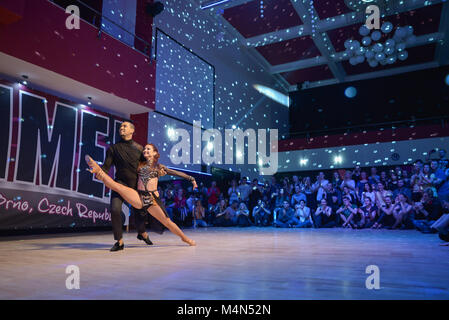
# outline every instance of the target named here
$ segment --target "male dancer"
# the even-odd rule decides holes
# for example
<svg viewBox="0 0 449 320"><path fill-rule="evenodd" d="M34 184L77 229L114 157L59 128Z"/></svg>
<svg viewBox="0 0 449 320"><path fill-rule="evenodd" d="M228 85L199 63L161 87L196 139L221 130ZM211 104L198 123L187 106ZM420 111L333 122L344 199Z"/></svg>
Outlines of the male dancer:
<svg viewBox="0 0 449 320"><path fill-rule="evenodd" d="M122 139L107 150L106 157L102 169L107 175L112 164L116 167L115 181L131 188L136 189L137 185L137 169L142 151L143 147L131 139L136 129L130 121L126 121L121 124L119 132ZM118 251L124 249L124 244L122 236L123 232L122 227L121 210L124 199L117 193L114 190L111 195L111 215L114 237L117 242L113 246L109 251ZM143 241L149 245L153 244L145 230L145 217L139 214L134 214L136 226L138 234L137 238Z"/></svg>

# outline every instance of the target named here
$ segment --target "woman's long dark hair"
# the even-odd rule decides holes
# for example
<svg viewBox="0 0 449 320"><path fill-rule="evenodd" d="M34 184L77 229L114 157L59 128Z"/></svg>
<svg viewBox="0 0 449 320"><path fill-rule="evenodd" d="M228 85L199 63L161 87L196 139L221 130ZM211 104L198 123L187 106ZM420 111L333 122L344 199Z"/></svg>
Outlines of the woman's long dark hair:
<svg viewBox="0 0 449 320"><path fill-rule="evenodd" d="M159 152L157 148L154 144L150 143L146 143L148 144L145 144L144 148L148 145L153 147L154 151L156 151L157 154L155 155L154 160L155 165L158 164L158 159L159 161L160 156ZM138 169L146 165L147 161L143 155L143 150L140 156Z"/></svg>

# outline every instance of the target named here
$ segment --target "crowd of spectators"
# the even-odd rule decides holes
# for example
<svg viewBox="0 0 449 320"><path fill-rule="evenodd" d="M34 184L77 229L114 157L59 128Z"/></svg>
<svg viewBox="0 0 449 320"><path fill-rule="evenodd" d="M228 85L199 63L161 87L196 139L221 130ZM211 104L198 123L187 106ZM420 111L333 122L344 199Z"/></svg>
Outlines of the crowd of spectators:
<svg viewBox="0 0 449 320"><path fill-rule="evenodd" d="M279 182L274 176L268 181L262 182L254 178L250 183L245 176L240 181L232 180L223 191L219 189L214 180L209 187L200 182L199 190L183 189L180 184L167 184L159 187L159 192L170 216L176 223L184 227L235 226L272 226L280 228L344 228L361 229L365 228L378 229L416 229L424 233L439 233L440 238L449 242L449 169L445 153L441 150L439 159L427 161L416 160L412 166L399 166L388 169L381 167L363 168L357 166L351 170L335 170L327 178L323 171L313 178L306 174L283 177Z"/></svg>

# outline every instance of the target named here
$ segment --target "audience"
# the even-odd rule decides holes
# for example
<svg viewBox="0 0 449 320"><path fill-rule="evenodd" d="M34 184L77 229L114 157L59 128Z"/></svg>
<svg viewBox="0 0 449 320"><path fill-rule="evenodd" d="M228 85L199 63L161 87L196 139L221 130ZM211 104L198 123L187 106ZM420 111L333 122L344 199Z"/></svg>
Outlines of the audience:
<svg viewBox="0 0 449 320"><path fill-rule="evenodd" d="M189 193L178 184L170 183L160 185L159 192L170 217L184 227L237 226L266 226L304 228L330 228L335 227L359 229L365 228L378 229L415 229L425 233L437 233L442 240L449 241L449 171L445 152L439 152L440 158L424 162L417 159L411 168L398 166L393 168L373 167L369 169L369 176L366 168L356 167L352 170L343 170L333 171L328 181L324 172L320 172L313 183L309 174L294 175L277 180L274 176L260 184L257 178L250 184L245 176L240 181L234 180L219 185L228 191L221 194L216 181L212 181L208 187L201 182L198 190Z"/></svg>

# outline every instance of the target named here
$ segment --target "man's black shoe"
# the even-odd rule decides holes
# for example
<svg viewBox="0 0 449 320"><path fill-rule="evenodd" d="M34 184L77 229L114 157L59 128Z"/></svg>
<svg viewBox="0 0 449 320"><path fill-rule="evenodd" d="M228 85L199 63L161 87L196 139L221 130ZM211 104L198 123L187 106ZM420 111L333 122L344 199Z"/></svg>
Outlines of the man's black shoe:
<svg viewBox="0 0 449 320"><path fill-rule="evenodd" d="M149 235L147 238L144 238L142 235L138 234L137 239L142 240L148 245L153 245L152 241L149 239Z"/></svg>
<svg viewBox="0 0 449 320"><path fill-rule="evenodd" d="M124 248L124 244L120 245L119 242L116 242L110 250L111 252L120 251L118 250L123 250Z"/></svg>

